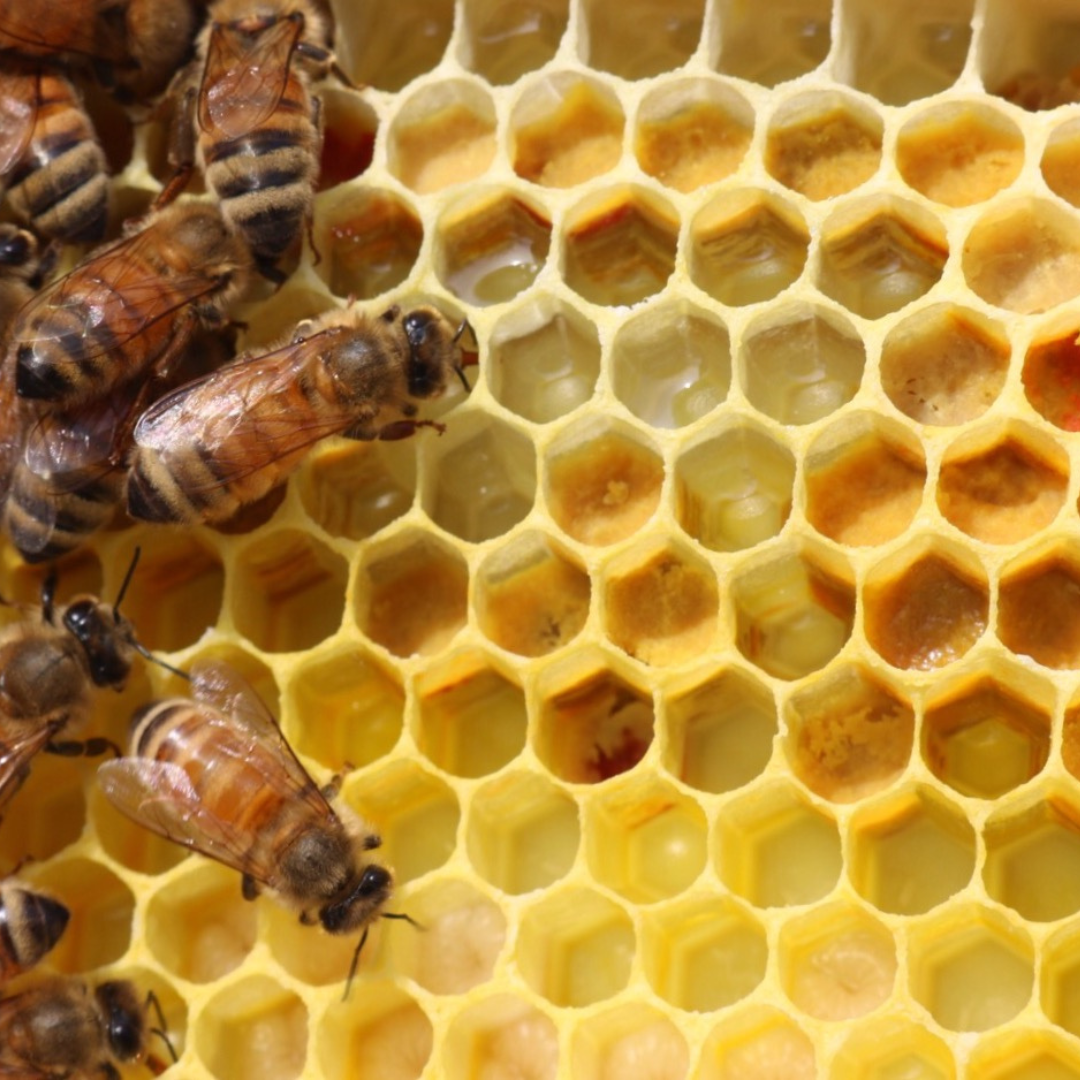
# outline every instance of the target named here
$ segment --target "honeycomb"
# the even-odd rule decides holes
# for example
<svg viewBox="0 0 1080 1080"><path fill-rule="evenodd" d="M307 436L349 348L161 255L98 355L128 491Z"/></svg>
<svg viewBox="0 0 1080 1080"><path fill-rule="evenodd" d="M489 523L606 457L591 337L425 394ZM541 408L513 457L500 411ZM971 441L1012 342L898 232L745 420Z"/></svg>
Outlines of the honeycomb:
<svg viewBox="0 0 1080 1080"><path fill-rule="evenodd" d="M338 0L339 57L360 91L331 82L322 90L328 141L310 248L281 291L240 311L250 346L335 305L431 302L473 326L481 357L472 385L437 405L447 430L393 443L327 442L311 455L268 520L247 533L118 526L62 565L61 591L114 594L138 544L144 555L127 608L145 643L182 667L204 654L227 657L255 683L317 779L350 766L342 797L380 832L399 886L391 908L417 920L375 926L347 1001L341 989L355 943L305 928L271 901L243 902L236 874L138 830L94 789L92 761L41 759L0 832L0 861L71 905L71 926L50 961L63 972L130 976L160 997L184 1077L220 1080L740 1080L1062 1080L1080 1075L1080 470L1080 80L1080 11L1072 0L772 0L399 0L394 5ZM138 125L115 184L118 213L145 208L166 175L159 127ZM133 707L179 686L144 666L124 693L100 698L93 730L121 741ZM32 601L42 577L4 549L0 594Z"/></svg>

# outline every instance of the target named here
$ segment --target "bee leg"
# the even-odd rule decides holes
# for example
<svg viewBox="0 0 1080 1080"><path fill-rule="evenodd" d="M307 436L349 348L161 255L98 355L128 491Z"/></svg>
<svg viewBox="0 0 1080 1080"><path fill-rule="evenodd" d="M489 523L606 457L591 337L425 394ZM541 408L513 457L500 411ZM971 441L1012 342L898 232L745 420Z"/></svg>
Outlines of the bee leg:
<svg viewBox="0 0 1080 1080"><path fill-rule="evenodd" d="M382 441L393 441L411 437L419 427L432 427L441 435L445 432L446 426L436 421L428 420L402 420L387 425L378 432L377 438Z"/></svg>
<svg viewBox="0 0 1080 1080"><path fill-rule="evenodd" d="M169 134L168 161L174 168L174 172L153 204L155 210L167 205L176 199L185 189L194 169L196 137L194 119L194 111L197 98L197 88L192 86L185 91L172 123Z"/></svg>
<svg viewBox="0 0 1080 1080"><path fill-rule="evenodd" d="M349 762L345 762L343 768L332 776L330 780L320 789L320 792L327 801L331 801L336 798L340 791L345 778L355 767Z"/></svg>
<svg viewBox="0 0 1080 1080"><path fill-rule="evenodd" d="M123 756L120 747L110 739L98 737L85 740L49 741L44 747L45 752L60 756L69 757L87 756L92 757L102 756L110 752L117 758Z"/></svg>
<svg viewBox="0 0 1080 1080"><path fill-rule="evenodd" d="M245 900L252 901L256 899L260 894L260 887L254 878L247 874L242 874L242 895Z"/></svg>
<svg viewBox="0 0 1080 1080"><path fill-rule="evenodd" d="M277 266L273 260L263 257L256 256L255 261L256 270L259 274L274 285L279 287L285 282L287 275Z"/></svg>
<svg viewBox="0 0 1080 1080"><path fill-rule="evenodd" d="M302 911L299 916L299 921L302 925L309 926L317 925L319 920L317 916L313 915L307 911Z"/></svg>

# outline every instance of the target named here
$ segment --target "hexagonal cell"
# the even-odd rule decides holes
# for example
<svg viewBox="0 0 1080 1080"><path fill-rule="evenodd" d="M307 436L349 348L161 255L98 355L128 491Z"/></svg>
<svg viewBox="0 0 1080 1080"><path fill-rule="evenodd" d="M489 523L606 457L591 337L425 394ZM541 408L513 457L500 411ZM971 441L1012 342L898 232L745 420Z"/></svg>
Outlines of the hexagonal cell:
<svg viewBox="0 0 1080 1080"><path fill-rule="evenodd" d="M961 437L945 451L938 475L937 504L945 518L969 535L986 542L1002 544L1024 540L1051 524L1064 504L1069 478L1069 459L1062 446L1036 429L1014 422L1002 430L996 426Z"/></svg>
<svg viewBox="0 0 1080 1080"><path fill-rule="evenodd" d="M815 201L825 200L845 193L861 185L878 171L881 159L883 124L879 115L857 99L835 91L801 93L777 109L770 121L764 154L764 163L768 172L783 185Z"/></svg>
<svg viewBox="0 0 1080 1080"><path fill-rule="evenodd" d="M810 72L823 62L830 50L831 0L773 0L766 9L738 0L720 0L716 8L717 18L712 21L714 41L709 42L713 66L719 71L770 87Z"/></svg>
<svg viewBox="0 0 1080 1080"><path fill-rule="evenodd" d="M230 869L207 860L162 886L150 897L146 911L145 935L151 951L159 963L171 974L197 984L213 983L237 968L249 954L256 942L258 906L243 899L237 874Z"/></svg>
<svg viewBox="0 0 1080 1080"><path fill-rule="evenodd" d="M974 830L962 809L927 785L919 785L887 795L856 811L850 820L848 874L858 893L880 911L901 915L922 915L969 885L976 861L976 839Z"/></svg>
<svg viewBox="0 0 1080 1080"><path fill-rule="evenodd" d="M449 206L439 218L434 256L436 273L447 288L466 303L483 307L507 301L529 287L540 272L548 257L551 239L551 224L546 211L537 205L499 189L465 196Z"/></svg>
<svg viewBox="0 0 1080 1080"><path fill-rule="evenodd" d="M1024 161L1024 137L1018 126L998 109L972 102L955 102L930 108L907 121L897 137L896 166L906 183L929 199L950 207L961 207L988 200L1013 182L1019 174Z"/></svg>
<svg viewBox="0 0 1080 1080"><path fill-rule="evenodd" d="M1078 941L1075 921L1071 920L1045 941L1042 951L1040 1002L1043 1011L1052 1023L1075 1036L1080 1034L1080 939Z"/></svg>
<svg viewBox="0 0 1080 1080"><path fill-rule="evenodd" d="M614 644L643 663L660 666L682 663L708 653L715 644L719 619L719 592L715 574L709 564L681 545L655 542L626 553L605 567L603 587L603 620L605 633Z"/></svg>
<svg viewBox="0 0 1080 1080"><path fill-rule="evenodd" d="M467 613L468 568L461 555L429 534L415 529L395 537L392 541L368 548L359 570L354 598L356 620L361 632L399 658L421 653L430 655L441 650L465 624Z"/></svg>
<svg viewBox="0 0 1080 1080"><path fill-rule="evenodd" d="M963 248L962 267L967 285L983 300L1000 308L1022 314L1039 313L1080 296L1080 225L1072 213L1049 201L1027 197L999 204L982 215L969 232Z"/></svg>
<svg viewBox="0 0 1080 1080"><path fill-rule="evenodd" d="M929 670L947 665L965 655L986 631L989 614L989 587L984 569L968 553L936 542L928 536L872 568L863 586L864 626L867 639L875 651L892 666L903 669Z"/></svg>
<svg viewBox="0 0 1080 1080"><path fill-rule="evenodd" d="M600 344L595 324L581 315L574 308L542 295L501 319L489 337L489 361L485 373L493 396L503 405L518 415L537 423L547 423L568 413L590 400L595 390L600 368Z"/></svg>
<svg viewBox="0 0 1080 1080"><path fill-rule="evenodd" d="M403 727L404 695L402 687L361 650L349 649L309 660L291 672L284 696L283 728L290 743L298 752L314 759L333 772L366 766L388 754L397 743Z"/></svg>
<svg viewBox="0 0 1080 1080"><path fill-rule="evenodd" d="M754 126L754 111L748 101L719 79L694 78L667 83L646 95L638 109L634 134L634 152L642 171L660 180L664 185L686 193L726 177L737 170L748 149Z"/></svg>
<svg viewBox="0 0 1080 1080"><path fill-rule="evenodd" d="M1080 206L1080 181L1078 171L1080 163L1080 124L1074 120L1062 123L1054 127L1049 134L1040 164L1042 175L1048 187L1056 194L1074 206Z"/></svg>
<svg viewBox="0 0 1080 1080"><path fill-rule="evenodd" d="M490 554L478 568L473 604L480 630L494 643L521 656L534 657L545 655L573 641L587 623L591 600L591 582L588 574L569 553L541 532L526 532Z"/></svg>
<svg viewBox="0 0 1080 1080"><path fill-rule="evenodd" d="M1030 554L1003 567L999 589L997 635L1009 650L1017 654L1028 656L1047 667L1059 669L1080 669L1080 565L1073 549L1049 547Z"/></svg>
<svg viewBox="0 0 1080 1080"><path fill-rule="evenodd" d="M755 322L746 330L738 358L737 370L747 398L756 409L785 425L807 424L831 414L852 398L860 388L866 361L865 347L860 335L843 319L832 312L801 304L768 314Z"/></svg>
<svg viewBox="0 0 1080 1080"><path fill-rule="evenodd" d="M237 630L259 648L272 653L308 650L337 631L343 617L348 565L343 557L305 533L292 530L280 530L250 543L237 554L230 597L230 607Z"/></svg>
<svg viewBox="0 0 1080 1080"><path fill-rule="evenodd" d="M308 1035L308 1011L302 999L268 976L256 975L228 985L206 1002L196 1021L194 1039L199 1056L212 1074L220 1080L292 1080L301 1074L306 1060Z"/></svg>
<svg viewBox="0 0 1080 1080"><path fill-rule="evenodd" d="M354 90L328 86L319 88L321 116L324 126L317 191L324 191L353 179L364 173L372 164L378 124L377 114L370 104Z"/></svg>
<svg viewBox="0 0 1080 1080"><path fill-rule="evenodd" d="M735 551L755 546L777 535L783 528L790 514L796 461L788 449L777 444L771 435L741 423L685 450L675 463L676 517L685 532L712 551Z"/></svg>
<svg viewBox="0 0 1080 1080"><path fill-rule="evenodd" d="M591 303L614 307L634 304L662 290L674 269L679 223L678 214L670 204L644 189L622 184L589 196L568 213L563 230L563 277L569 287Z"/></svg>
<svg viewBox="0 0 1080 1080"><path fill-rule="evenodd" d="M85 791L91 774L97 769L97 761L92 759L75 760L42 753L35 758L28 778L18 790L0 825L0 865L9 871L27 858L39 861L46 860L79 839L85 824L87 813Z"/></svg>
<svg viewBox="0 0 1080 1080"><path fill-rule="evenodd" d="M881 349L880 374L883 390L899 411L921 423L948 426L965 424L981 416L998 397L1006 382L1011 348L1001 325L976 312L947 303L924 308L895 325L888 333Z"/></svg>
<svg viewBox="0 0 1080 1080"><path fill-rule="evenodd" d="M465 841L469 860L480 876L507 894L517 895L549 886L567 874L575 860L580 842L578 808L572 797L545 777L532 772L521 772L502 776L480 787L470 798Z"/></svg>
<svg viewBox="0 0 1080 1080"><path fill-rule="evenodd" d="M911 994L945 1030L960 1032L984 1031L1008 1022L1029 1004L1034 982L1034 946L1026 931L993 909L972 903L961 903L910 927L908 943L909 988Z"/></svg>
<svg viewBox="0 0 1080 1080"><path fill-rule="evenodd" d="M542 67L554 57L568 24L569 0L530 0L526 3L508 5L499 0L467 0L464 7L463 64L494 86L511 84L524 74Z"/></svg>
<svg viewBox="0 0 1080 1080"><path fill-rule="evenodd" d="M555 72L546 75L530 85L518 98L510 119L509 154L514 172L524 179L542 186L556 188L571 187L609 171L617 165L621 156L625 118L617 95L603 83L574 72Z"/></svg>
<svg viewBox="0 0 1080 1080"><path fill-rule="evenodd" d="M642 913L642 948L644 973L653 991L668 1003L682 1010L703 1013L725 1008L751 994L765 977L768 954L765 926L740 906L722 895L709 895L670 903Z"/></svg>
<svg viewBox="0 0 1080 1080"><path fill-rule="evenodd" d="M377 189L350 189L316 202L314 227L315 246L322 256L315 269L334 295L364 300L373 298L394 288L407 279L417 261L423 239L423 225L414 209L395 194Z"/></svg>
<svg viewBox="0 0 1080 1080"><path fill-rule="evenodd" d="M806 454L804 467L805 513L810 524L822 534L847 547L880 545L902 534L910 526L921 505L927 470L921 444L904 427L886 423L876 414L859 414L834 424L815 439Z"/></svg>
<svg viewBox="0 0 1080 1080"><path fill-rule="evenodd" d="M441 1074L450 1080L495 1080L499 1077L521 1077L530 1080L555 1080L558 1065L559 1047L558 1031L552 1020L533 1005L512 994L504 993L473 1001L450 1021L443 1049Z"/></svg>
<svg viewBox="0 0 1080 1080"><path fill-rule="evenodd" d="M636 945L633 923L623 908L600 894L586 888L571 888L552 892L521 912L515 955L520 974L534 991L557 1007L580 1008L610 998L628 986Z"/></svg>
<svg viewBox="0 0 1080 1080"><path fill-rule="evenodd" d="M478 178L486 171L495 154L495 107L489 93L474 82L455 80L429 84L401 104L390 127L387 147L389 171L417 194L428 193Z"/></svg>
<svg viewBox="0 0 1080 1080"><path fill-rule="evenodd" d="M707 824L704 812L695 800L679 793L676 787L653 778L618 780L587 804L587 817L584 831L586 859L593 879L634 903L645 904L669 898L687 890L699 876L705 865Z"/></svg>
<svg viewBox="0 0 1080 1080"><path fill-rule="evenodd" d="M914 711L901 693L859 664L842 666L790 698L786 711L788 734L785 747L793 772L811 791L835 803L853 802L890 786L908 765L914 741Z"/></svg>
<svg viewBox="0 0 1080 1080"><path fill-rule="evenodd" d="M868 1014L886 1002L892 995L897 972L896 944L889 928L860 908L847 902L837 902L790 920L781 927L778 952L781 984L786 995L799 1010L819 1020L846 1021Z"/></svg>
<svg viewBox="0 0 1080 1080"><path fill-rule="evenodd" d="M737 647L748 660L769 674L782 679L796 679L826 666L843 647L851 633L854 617L854 593L846 567L825 568L817 559L798 552L790 552L741 570L729 587L735 610Z"/></svg>
<svg viewBox="0 0 1080 1080"><path fill-rule="evenodd" d="M877 319L900 309L926 294L940 279L949 254L945 230L933 216L892 196L878 196L855 205L848 204L826 222L822 232L818 288L852 312L869 319Z"/></svg>
<svg viewBox="0 0 1080 1080"><path fill-rule="evenodd" d="M774 738L778 730L776 706L769 688L743 672L733 669L723 671L685 693L676 692L664 701L663 712L666 719L667 739L663 748L663 763L669 773L698 790L713 794L735 790L751 782L763 772L771 757Z"/></svg>
<svg viewBox="0 0 1080 1080"><path fill-rule="evenodd" d="M575 1028L571 1044L570 1055L572 1075L580 1080L616 1080L620 1077L636 1076L647 1067L649 1080L684 1080L688 1073L690 1052L687 1040L671 1020L654 1008L639 1003L630 1003L590 1016Z"/></svg>
<svg viewBox="0 0 1080 1080"><path fill-rule="evenodd" d="M547 447L545 462L547 510L564 533L583 543L598 545L610 544L630 536L651 518L658 504L664 477L664 463L656 449L631 428L597 418L589 418L564 432Z"/></svg>
<svg viewBox="0 0 1080 1080"><path fill-rule="evenodd" d="M333 1000L327 1007L318 1026L314 1049L322 1075L329 1080L419 1080L431 1055L433 1047L433 1024L419 1004L394 981L360 980L352 987L348 1002Z"/></svg>
<svg viewBox="0 0 1080 1080"><path fill-rule="evenodd" d="M843 869L839 829L834 818L816 808L787 782L781 781L739 796L728 804L717 823L715 861L720 879L732 892L759 908L786 907L812 903L831 893Z"/></svg>
<svg viewBox="0 0 1080 1080"><path fill-rule="evenodd" d="M991 1035L981 1040L972 1050L968 1061L966 1075L971 1080L1073 1080L1080 1075L1080 1054L1072 1041L1056 1032L1035 1026L1025 1027L1015 1026L1005 1031Z"/></svg>
<svg viewBox="0 0 1080 1080"><path fill-rule="evenodd" d="M1022 377L1025 395L1034 409L1054 426L1068 432L1080 431L1080 409L1077 404L1080 393L1080 348L1077 344L1078 328L1067 317L1065 324L1059 328L1055 326L1031 343L1024 358Z"/></svg>
<svg viewBox="0 0 1080 1080"><path fill-rule="evenodd" d="M632 80L645 79L678 68L688 60L697 48L704 19L704 0L676 0L659 10L650 0L635 0L617 9L598 0L583 0L582 58L590 67Z"/></svg>
<svg viewBox="0 0 1080 1080"><path fill-rule="evenodd" d="M493 669L482 654L470 652L429 668L422 674L416 687L419 714L415 740L420 751L436 766L453 775L469 778L485 776L496 771L514 759L524 748L527 722L525 697L522 688Z"/></svg>
<svg viewBox="0 0 1080 1080"><path fill-rule="evenodd" d="M987 849L983 877L988 896L1015 911L1027 922L1046 922L1068 918L1080 910L1080 808L1074 795L1058 782L1044 792L992 814L982 829Z"/></svg>
<svg viewBox="0 0 1080 1080"><path fill-rule="evenodd" d="M830 1076L835 1080L957 1080L957 1065L947 1043L921 1025L903 1016L886 1016L863 1023L848 1037L833 1059Z"/></svg>
<svg viewBox="0 0 1080 1080"><path fill-rule="evenodd" d="M563 672L557 670L548 674L548 684L539 688L541 706L535 736L535 750L542 763L557 777L571 783L599 783L632 769L646 754L654 735L654 711L651 697L602 667L590 670L590 656L575 658L575 666L585 666L585 672L565 685Z"/></svg>
<svg viewBox="0 0 1080 1080"><path fill-rule="evenodd" d="M407 0L391 8L379 9L347 4L336 10L338 59L355 84L393 92L400 90L416 77L425 73L437 66L445 51L453 30L454 4L449 0Z"/></svg>
<svg viewBox="0 0 1080 1080"><path fill-rule="evenodd" d="M339 307L323 287L313 288L299 283L303 278L297 274L272 295L272 299L265 299L240 307L236 313L237 318L241 318L245 327L241 339L243 349L252 352L275 347L292 338L298 322L314 318ZM227 526L218 530L227 532ZM255 528L253 523L247 529Z"/></svg>
<svg viewBox="0 0 1080 1080"><path fill-rule="evenodd" d="M495 418L474 411L460 414L444 438L428 440L421 450L428 466L426 480L421 492L421 503L435 524L463 540L478 543L504 534L525 518L532 508L536 493L536 460L534 443L518 430Z"/></svg>
<svg viewBox="0 0 1080 1080"><path fill-rule="evenodd" d="M689 266L693 282L717 300L734 307L769 301L798 279L805 265L809 243L809 233L804 220L797 210L772 194L751 189L719 193L696 214L691 224Z"/></svg>

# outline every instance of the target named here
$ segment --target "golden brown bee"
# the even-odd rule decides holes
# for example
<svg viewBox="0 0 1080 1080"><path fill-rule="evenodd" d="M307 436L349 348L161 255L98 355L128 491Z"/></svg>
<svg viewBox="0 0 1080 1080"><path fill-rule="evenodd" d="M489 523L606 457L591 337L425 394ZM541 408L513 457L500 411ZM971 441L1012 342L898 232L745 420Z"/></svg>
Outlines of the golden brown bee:
<svg viewBox="0 0 1080 1080"><path fill-rule="evenodd" d="M12 327L7 354L15 363L15 385L19 396L68 408L105 396L121 383L153 369L160 378L182 354L197 327L221 323L225 306L246 285L251 259L242 241L227 229L218 208L208 203L175 204L150 215L146 223L119 240L99 248L65 276L50 284L19 312Z"/></svg>
<svg viewBox="0 0 1080 1080"><path fill-rule="evenodd" d="M0 985L34 966L56 945L68 924L70 913L66 906L52 897L36 890L15 878L0 881Z"/></svg>
<svg viewBox="0 0 1080 1080"><path fill-rule="evenodd" d="M18 311L31 299L40 283L42 270L37 241L33 234L11 223L0 223L0 341L4 340L8 328ZM14 394L13 378L10 391Z"/></svg>
<svg viewBox="0 0 1080 1080"><path fill-rule="evenodd" d="M336 311L299 326L291 339L264 354L240 357L211 375L168 394L142 415L135 430L136 447L131 459L127 493L129 513L136 518L157 522L222 523L284 482L314 442L336 433L359 440L402 438L421 426L442 426L416 418L417 401L440 396L455 375L466 385L459 340L466 324L456 328L439 310L423 306L404 314L397 305L376 318L358 310Z"/></svg>

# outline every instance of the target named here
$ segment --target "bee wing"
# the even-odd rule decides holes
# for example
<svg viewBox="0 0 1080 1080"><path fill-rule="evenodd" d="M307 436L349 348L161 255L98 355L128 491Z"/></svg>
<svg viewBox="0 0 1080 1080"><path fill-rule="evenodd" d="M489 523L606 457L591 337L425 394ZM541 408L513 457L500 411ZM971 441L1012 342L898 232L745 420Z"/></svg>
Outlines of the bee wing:
<svg viewBox="0 0 1080 1080"><path fill-rule="evenodd" d="M214 131L229 139L239 138L261 126L274 111L281 99L287 85L292 55L302 29L301 20L279 19L259 34L252 48L248 43L249 38L228 25L216 24L212 31L199 96L199 124L203 131Z"/></svg>
<svg viewBox="0 0 1080 1080"><path fill-rule="evenodd" d="M26 768L34 757L44 749L55 732L54 724L47 723L33 724L25 723L19 724L14 735L8 734L0 720L0 807L4 807L21 786Z"/></svg>
<svg viewBox="0 0 1080 1080"><path fill-rule="evenodd" d="M114 31L110 20L93 11L93 5L7 4L0 22L0 48L19 48L32 54L71 54L93 60L130 67L134 65L126 44L126 33Z"/></svg>
<svg viewBox="0 0 1080 1080"><path fill-rule="evenodd" d="M40 70L34 69L29 71L17 70L3 72L0 76L0 99L5 105L0 111L0 177L6 177L20 161L29 145L36 122L40 97L39 88Z"/></svg>
<svg viewBox="0 0 1080 1080"><path fill-rule="evenodd" d="M29 422L28 405L16 394L14 374L14 355L9 353L0 364L0 501L6 495L14 468L22 452Z"/></svg>

